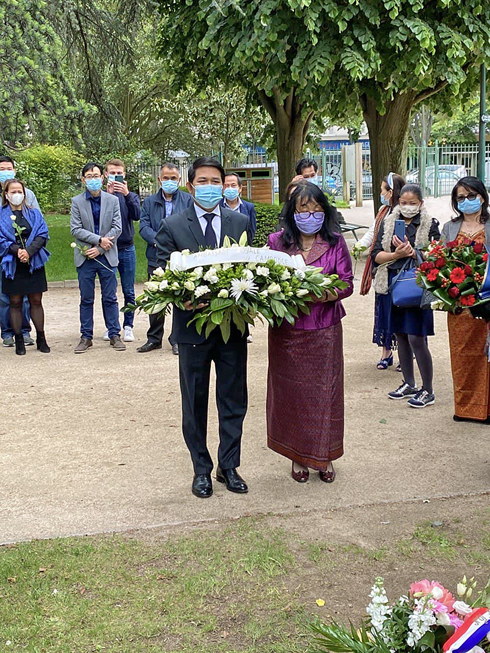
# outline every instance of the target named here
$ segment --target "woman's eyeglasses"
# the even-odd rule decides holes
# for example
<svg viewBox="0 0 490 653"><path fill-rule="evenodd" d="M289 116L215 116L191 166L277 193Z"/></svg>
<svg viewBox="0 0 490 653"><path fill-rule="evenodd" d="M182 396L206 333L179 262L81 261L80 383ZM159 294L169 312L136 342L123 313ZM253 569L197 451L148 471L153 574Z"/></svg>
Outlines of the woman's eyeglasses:
<svg viewBox="0 0 490 653"><path fill-rule="evenodd" d="M458 202L462 202L466 200L467 199L471 201L476 199L478 196L479 195L475 193L471 193L467 195L457 195L457 198L456 198Z"/></svg>

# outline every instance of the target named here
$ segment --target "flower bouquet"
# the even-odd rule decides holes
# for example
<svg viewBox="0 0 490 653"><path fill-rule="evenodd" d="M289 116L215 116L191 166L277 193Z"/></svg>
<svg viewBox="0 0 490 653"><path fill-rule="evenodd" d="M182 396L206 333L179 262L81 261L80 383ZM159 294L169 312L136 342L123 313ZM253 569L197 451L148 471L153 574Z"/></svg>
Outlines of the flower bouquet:
<svg viewBox="0 0 490 653"><path fill-rule="evenodd" d="M196 309L195 314L190 314L190 323L195 323L198 333L205 332L206 338L218 326L221 331L224 341L228 342L232 322L244 334L247 324L253 324L255 319L265 319L271 326L279 325L285 320L292 324L301 312L309 314L308 304L324 295L327 289L334 293L338 289L345 289L348 284L335 275L324 275L318 267L305 266L302 256L294 256L262 248L246 247L246 236L237 244L233 244L226 237L222 248L205 250L192 254L188 251L173 253L165 270L158 267L145 285L144 293L136 298L136 304L124 310L141 309L152 315L169 311L172 304L185 311L190 302Z"/></svg>
<svg viewBox="0 0 490 653"><path fill-rule="evenodd" d="M438 241L432 241L425 251L425 260L418 269L417 283L434 295L434 300L431 305L432 309L459 313L465 308L477 307L486 303L490 298L484 298L480 293L485 277L488 255L483 244L467 240L461 245L456 241L451 241L444 244ZM471 311L477 316L476 311Z"/></svg>
<svg viewBox="0 0 490 653"><path fill-rule="evenodd" d="M382 578L377 578L370 594L371 601L366 610L368 615L359 629L334 622L327 624L319 623L312 626L315 633L316 651L330 651L334 653L402 653L417 652L454 653L471 650L475 653L486 653L477 646L483 639L488 649L487 635L490 630L490 619L488 585L478 594L478 598L470 606L467 602L471 597L476 585L474 578L467 581L465 577L457 586L458 600L438 582L425 580L412 584L409 593L390 603L385 591ZM469 647L462 646L463 642L472 643Z"/></svg>

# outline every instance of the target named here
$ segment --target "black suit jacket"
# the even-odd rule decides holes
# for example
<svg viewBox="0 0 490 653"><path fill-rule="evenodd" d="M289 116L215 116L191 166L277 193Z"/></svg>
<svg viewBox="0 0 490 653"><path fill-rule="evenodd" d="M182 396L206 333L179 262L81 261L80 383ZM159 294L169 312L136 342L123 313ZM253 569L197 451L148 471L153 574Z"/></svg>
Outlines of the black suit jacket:
<svg viewBox="0 0 490 653"><path fill-rule="evenodd" d="M164 268L172 252L188 249L191 253L206 248L204 235L193 205L179 214L172 215L162 222L155 239L157 254L157 265ZM172 341L178 344L202 344L205 340L204 332L199 336L194 324L187 326L189 322L196 313L192 311L184 311L174 308L174 314L172 334ZM220 207L221 219L221 227L220 246L222 246L225 235L238 242L243 232L247 232L249 245L252 241L251 226L249 217L234 211ZM243 337L238 330L232 325L230 340L240 340L248 335L248 330Z"/></svg>

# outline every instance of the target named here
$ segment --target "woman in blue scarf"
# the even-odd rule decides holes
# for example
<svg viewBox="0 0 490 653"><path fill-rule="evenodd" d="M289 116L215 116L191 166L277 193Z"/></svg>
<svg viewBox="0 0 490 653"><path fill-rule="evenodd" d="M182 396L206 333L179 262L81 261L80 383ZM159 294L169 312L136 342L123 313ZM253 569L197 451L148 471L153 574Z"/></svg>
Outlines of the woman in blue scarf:
<svg viewBox="0 0 490 653"><path fill-rule="evenodd" d="M49 237L46 223L40 211L27 206L25 202L26 191L23 183L15 178L7 181L3 186L2 205L0 212L0 252L3 292L10 297L10 317L15 339L15 350L17 355L25 355L26 351L21 329L23 296L28 295L31 317L37 332L37 349L44 353L49 353L50 349L46 341L44 330L44 312L42 304L42 293L48 290L44 266L50 255L45 246Z"/></svg>

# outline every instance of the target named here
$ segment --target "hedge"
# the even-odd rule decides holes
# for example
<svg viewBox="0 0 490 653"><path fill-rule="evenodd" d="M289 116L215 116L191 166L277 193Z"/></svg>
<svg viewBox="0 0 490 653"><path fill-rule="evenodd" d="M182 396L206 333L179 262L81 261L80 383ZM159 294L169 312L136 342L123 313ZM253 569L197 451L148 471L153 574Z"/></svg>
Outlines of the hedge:
<svg viewBox="0 0 490 653"><path fill-rule="evenodd" d="M253 243L254 246L259 247L264 246L267 242L268 236L278 230L279 218L282 206L278 205L263 204L257 203L255 206L257 217L257 229Z"/></svg>

